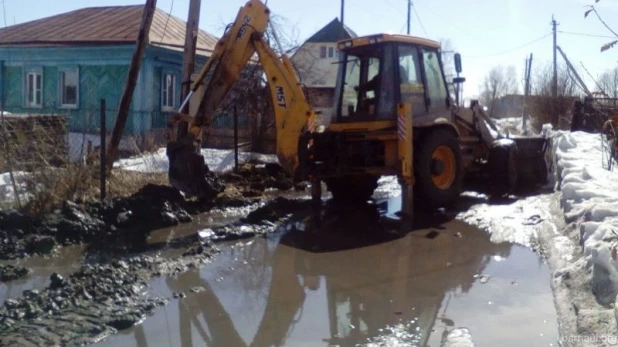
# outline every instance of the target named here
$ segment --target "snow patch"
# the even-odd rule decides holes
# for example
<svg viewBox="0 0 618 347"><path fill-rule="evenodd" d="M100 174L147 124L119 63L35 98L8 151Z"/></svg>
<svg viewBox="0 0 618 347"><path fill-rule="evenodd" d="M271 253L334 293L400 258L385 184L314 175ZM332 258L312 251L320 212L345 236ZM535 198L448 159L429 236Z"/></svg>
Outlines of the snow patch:
<svg viewBox="0 0 618 347"><path fill-rule="evenodd" d="M513 117L509 118L502 118L498 119L492 118L492 120L496 126L503 135L509 134L510 135L523 135L524 133L522 117ZM526 125L526 129L528 130L528 134L534 134L534 132L530 125L530 121L529 119Z"/></svg>
<svg viewBox="0 0 618 347"><path fill-rule="evenodd" d="M161 148L156 152L121 160L115 163L114 167L130 171L150 173L157 172L167 172L169 167L169 163L165 148ZM202 149L201 153L204 157L206 163L211 171L222 173L231 171L234 167L234 150L209 149ZM239 152L239 163L251 161L255 161L259 163L278 163L278 159L276 155L271 155L248 152Z"/></svg>
<svg viewBox="0 0 618 347"><path fill-rule="evenodd" d="M100 135L94 134L79 133L75 132L70 132L67 137L69 152L69 159L74 162L81 160L86 156L88 148L88 144L91 143L93 149L96 147L100 147ZM137 153L141 152L135 141L129 138L122 138L119 144L119 150L128 151L132 153ZM106 140L108 144L110 140L110 136L109 135Z"/></svg>
<svg viewBox="0 0 618 347"><path fill-rule="evenodd" d="M450 331L442 343L440 347L474 347L475 345L472 339L470 332L467 328L458 328Z"/></svg>
<svg viewBox="0 0 618 347"><path fill-rule="evenodd" d="M538 239L541 228L546 228L552 224L550 213L548 208L539 197L529 197L529 198L518 200L510 204L498 205L483 203L475 205L470 208L466 211L459 213L456 218L476 227L490 234L490 240L495 243L516 243L533 249L538 243Z"/></svg>
<svg viewBox="0 0 618 347"><path fill-rule="evenodd" d="M6 203L10 203L16 201L15 191L11 177L9 172L0 174L0 202ZM21 171L12 173L15 180L15 185L17 188L20 197L23 201L28 197L26 193L26 179L29 173Z"/></svg>

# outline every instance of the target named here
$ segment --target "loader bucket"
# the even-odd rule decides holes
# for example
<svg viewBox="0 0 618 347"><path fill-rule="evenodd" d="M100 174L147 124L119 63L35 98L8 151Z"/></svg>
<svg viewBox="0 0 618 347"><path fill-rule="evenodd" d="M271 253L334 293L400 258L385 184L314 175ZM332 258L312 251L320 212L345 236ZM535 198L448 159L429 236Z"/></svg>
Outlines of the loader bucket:
<svg viewBox="0 0 618 347"><path fill-rule="evenodd" d="M548 139L541 136L511 136L510 139L516 142L517 148L517 167L519 186L529 188L547 183L547 164L545 158L545 154L547 147Z"/></svg>

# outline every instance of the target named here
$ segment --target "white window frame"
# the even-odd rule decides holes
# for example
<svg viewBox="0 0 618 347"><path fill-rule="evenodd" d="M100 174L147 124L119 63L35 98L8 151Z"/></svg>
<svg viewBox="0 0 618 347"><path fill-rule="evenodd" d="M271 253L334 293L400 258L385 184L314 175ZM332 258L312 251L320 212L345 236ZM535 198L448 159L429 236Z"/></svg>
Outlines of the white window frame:
<svg viewBox="0 0 618 347"><path fill-rule="evenodd" d="M171 111L175 111L176 107L176 98L178 90L177 89L177 76L175 73L168 71L163 71L162 75L161 84L161 109L167 112ZM169 95L168 85L167 83L168 75L171 79L171 90L172 96L171 94L172 100L171 98L172 103L168 105Z"/></svg>
<svg viewBox="0 0 618 347"><path fill-rule="evenodd" d="M43 76L42 69L27 69L25 75L25 103L26 107L31 108L42 108L43 102ZM31 93L31 75L33 83L34 81L33 93ZM36 82L37 80L37 76L41 78L39 79L38 87ZM37 103L37 93L39 94L39 99ZM34 98L31 101L31 96Z"/></svg>
<svg viewBox="0 0 618 347"><path fill-rule="evenodd" d="M59 67L58 74L58 103L61 108L73 109L78 108L80 97L79 99L80 83L80 76L78 67ZM77 77L76 93L75 98L75 104L64 104L64 93L65 91L63 81L63 74L68 72L75 72Z"/></svg>
<svg viewBox="0 0 618 347"><path fill-rule="evenodd" d="M329 49L328 50L327 54L329 58L333 58L335 55L335 48L331 46L327 48Z"/></svg>

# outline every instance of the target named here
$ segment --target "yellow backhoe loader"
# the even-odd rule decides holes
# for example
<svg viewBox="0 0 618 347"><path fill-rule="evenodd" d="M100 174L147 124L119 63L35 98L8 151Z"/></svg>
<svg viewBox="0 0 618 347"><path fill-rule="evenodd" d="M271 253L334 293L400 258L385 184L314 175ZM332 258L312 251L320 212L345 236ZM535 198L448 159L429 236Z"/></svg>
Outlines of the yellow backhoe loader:
<svg viewBox="0 0 618 347"><path fill-rule="evenodd" d="M544 174L544 138L504 138L476 101L469 106L462 109L448 92L438 42L412 36L381 34L344 40L338 43L340 56L333 117L327 127L316 127L315 115L304 94L290 59L286 55L278 56L265 39L270 11L260 0L250 0L240 10L235 21L218 42L212 56L192 84L191 93L185 100L180 110L190 101L190 113L179 113L172 123L188 122L188 131L174 134L172 125L167 153L170 160L169 180L172 185L189 196L201 196L205 185L204 158L199 154L202 131L255 53L266 75L274 109L276 125L276 150L281 166L298 180L309 180L312 184L312 198L320 202L322 181L336 200L362 201L371 197L381 175L397 175L402 186L402 215L412 218L414 201L418 207L431 208L446 206L454 202L461 192L464 169L482 168L487 172L492 192L498 195L506 194L516 186L518 179L527 176L538 178ZM460 55L456 55L457 73L461 71ZM453 82L458 85L466 79L457 77ZM524 158L526 165L517 165Z"/></svg>

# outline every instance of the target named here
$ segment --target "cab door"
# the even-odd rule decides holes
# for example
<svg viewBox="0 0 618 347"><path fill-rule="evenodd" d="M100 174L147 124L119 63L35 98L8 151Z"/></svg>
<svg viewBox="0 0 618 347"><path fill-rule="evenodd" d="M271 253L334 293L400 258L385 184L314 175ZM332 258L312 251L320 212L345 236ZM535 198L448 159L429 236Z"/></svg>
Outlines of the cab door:
<svg viewBox="0 0 618 347"><path fill-rule="evenodd" d="M436 49L424 47L420 48L421 52L424 79L425 79L426 96L427 110L429 115L440 116L449 114L450 110L450 104L440 59L440 52Z"/></svg>

